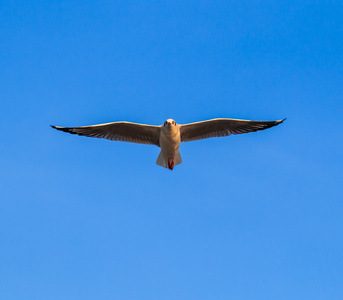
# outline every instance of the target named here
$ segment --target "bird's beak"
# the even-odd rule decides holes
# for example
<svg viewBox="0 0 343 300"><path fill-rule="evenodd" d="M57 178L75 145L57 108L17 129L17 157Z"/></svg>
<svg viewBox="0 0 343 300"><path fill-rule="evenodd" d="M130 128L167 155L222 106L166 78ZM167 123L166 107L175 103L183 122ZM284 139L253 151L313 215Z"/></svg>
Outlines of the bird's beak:
<svg viewBox="0 0 343 300"><path fill-rule="evenodd" d="M171 122L168 122L169 127L171 124Z"/></svg>

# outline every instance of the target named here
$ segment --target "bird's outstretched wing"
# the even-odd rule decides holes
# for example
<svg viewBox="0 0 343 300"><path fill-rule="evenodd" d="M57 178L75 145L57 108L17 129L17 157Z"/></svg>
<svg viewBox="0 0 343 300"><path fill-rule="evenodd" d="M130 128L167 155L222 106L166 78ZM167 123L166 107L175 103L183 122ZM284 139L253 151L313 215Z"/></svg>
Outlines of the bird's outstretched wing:
<svg viewBox="0 0 343 300"><path fill-rule="evenodd" d="M277 125L283 122L285 119L280 120L276 121L256 121L233 119L214 119L210 120L180 125L181 141L184 142L216 137L228 136L232 134L241 134L246 133L253 132L266 129Z"/></svg>
<svg viewBox="0 0 343 300"><path fill-rule="evenodd" d="M108 140L129 142L143 144L151 144L159 146L159 139L161 127L160 126L156 126L126 122L115 122L109 123L87 126L77 127L62 127L50 125L55 129L74 134L91 137L109 139Z"/></svg>

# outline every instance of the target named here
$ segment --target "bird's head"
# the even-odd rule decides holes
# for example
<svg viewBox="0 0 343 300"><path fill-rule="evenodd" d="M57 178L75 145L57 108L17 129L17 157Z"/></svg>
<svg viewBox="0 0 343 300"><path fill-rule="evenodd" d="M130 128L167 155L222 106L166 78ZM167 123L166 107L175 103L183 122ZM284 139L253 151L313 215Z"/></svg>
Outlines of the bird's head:
<svg viewBox="0 0 343 300"><path fill-rule="evenodd" d="M177 124L176 123L173 119L168 119L164 122L163 126L166 128L171 128L176 127Z"/></svg>

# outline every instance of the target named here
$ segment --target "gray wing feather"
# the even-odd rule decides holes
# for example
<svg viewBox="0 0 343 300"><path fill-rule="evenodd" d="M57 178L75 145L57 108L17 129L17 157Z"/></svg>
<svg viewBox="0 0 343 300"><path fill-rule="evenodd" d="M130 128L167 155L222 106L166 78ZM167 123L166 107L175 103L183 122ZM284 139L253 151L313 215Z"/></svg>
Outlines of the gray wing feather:
<svg viewBox="0 0 343 300"><path fill-rule="evenodd" d="M214 137L219 137L228 136L232 134L241 134L246 133L253 132L266 129L277 125L283 122L286 119L275 121L252 121L248 120L228 119L214 119L210 120L182 125L180 125L181 141L184 142L197 140L209 138Z"/></svg>
<svg viewBox="0 0 343 300"><path fill-rule="evenodd" d="M55 129L77 135L90 137L101 138L117 141L129 142L143 144L151 144L159 146L159 139L161 127L160 126L156 126L126 122L115 122L111 123L101 124L96 125L77 127L62 127L50 125Z"/></svg>

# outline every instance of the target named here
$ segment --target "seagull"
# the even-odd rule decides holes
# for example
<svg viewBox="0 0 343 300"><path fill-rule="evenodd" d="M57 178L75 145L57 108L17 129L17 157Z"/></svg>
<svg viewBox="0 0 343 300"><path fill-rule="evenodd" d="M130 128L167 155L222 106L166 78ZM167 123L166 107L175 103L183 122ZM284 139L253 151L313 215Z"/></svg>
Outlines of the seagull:
<svg viewBox="0 0 343 300"><path fill-rule="evenodd" d="M257 121L222 118L218 118L204 121L185 124L178 124L172 119L167 119L163 125L158 126L141 124L121 121L88 126L76 127L63 127L50 125L55 129L77 135L98 138L102 138L110 140L155 145L162 148L156 162L157 165L173 170L174 166L181 164L182 160L179 151L180 143L215 137L221 137L258 131L267 129L282 123L285 119L274 121Z"/></svg>

